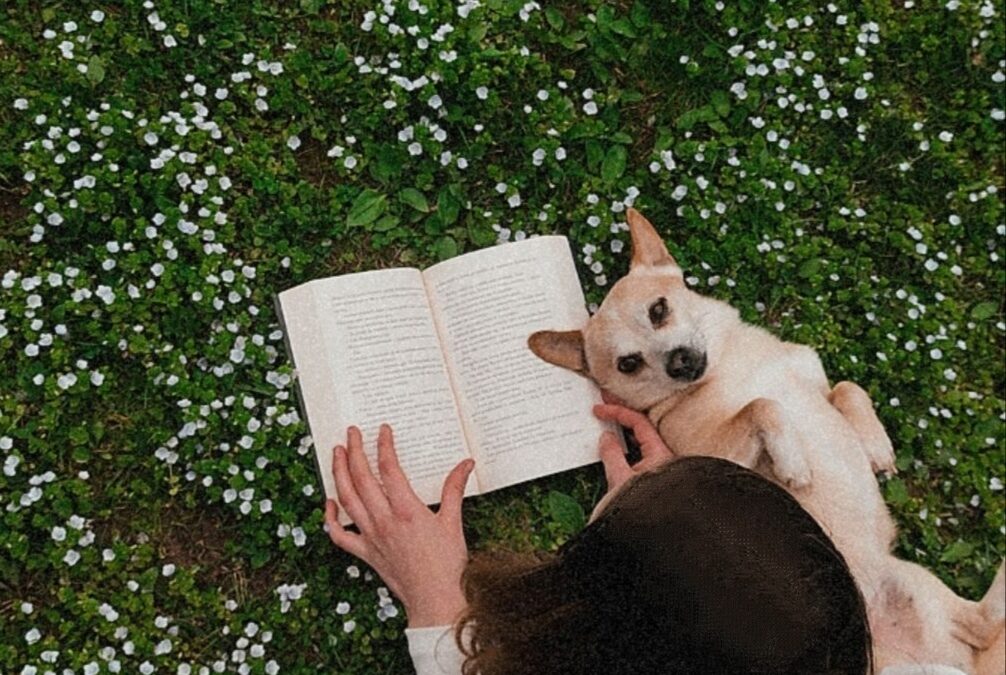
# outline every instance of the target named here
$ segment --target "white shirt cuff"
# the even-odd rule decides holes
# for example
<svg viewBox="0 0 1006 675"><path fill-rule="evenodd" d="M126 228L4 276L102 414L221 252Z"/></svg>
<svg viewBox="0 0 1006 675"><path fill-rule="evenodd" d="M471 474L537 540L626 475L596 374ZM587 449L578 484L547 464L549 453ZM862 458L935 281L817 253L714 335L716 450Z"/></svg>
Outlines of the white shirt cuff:
<svg viewBox="0 0 1006 675"><path fill-rule="evenodd" d="M954 667L936 664L905 664L885 667L879 675L967 675L964 672Z"/></svg>
<svg viewBox="0 0 1006 675"><path fill-rule="evenodd" d="M464 658L457 646L454 637L454 627L450 625L417 628L406 628L405 632L408 643L409 650L417 675L461 675Z"/></svg>

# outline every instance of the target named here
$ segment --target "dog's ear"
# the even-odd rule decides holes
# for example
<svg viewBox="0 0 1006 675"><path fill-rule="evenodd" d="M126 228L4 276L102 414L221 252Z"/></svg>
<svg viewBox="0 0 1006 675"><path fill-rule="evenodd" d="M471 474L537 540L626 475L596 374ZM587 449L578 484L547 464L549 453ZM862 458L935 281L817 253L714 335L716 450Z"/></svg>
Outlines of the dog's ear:
<svg viewBox="0 0 1006 675"><path fill-rule="evenodd" d="M626 212L632 243L632 256L630 269L640 266L672 266L677 267L677 263L669 253L663 241L651 223L641 214L633 208L629 207Z"/></svg>
<svg viewBox="0 0 1006 675"><path fill-rule="evenodd" d="M532 352L545 361L574 371L584 375L587 369L582 331L574 330L572 331L539 331L531 335L528 340L528 345Z"/></svg>

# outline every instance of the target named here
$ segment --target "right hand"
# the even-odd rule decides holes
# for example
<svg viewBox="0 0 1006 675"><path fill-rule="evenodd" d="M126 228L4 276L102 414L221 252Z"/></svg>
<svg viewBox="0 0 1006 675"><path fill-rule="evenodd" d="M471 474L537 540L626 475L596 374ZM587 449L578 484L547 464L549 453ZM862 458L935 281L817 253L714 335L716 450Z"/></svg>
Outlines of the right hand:
<svg viewBox="0 0 1006 675"><path fill-rule="evenodd" d="M615 422L630 429L640 444L642 459L633 465L628 464L621 444L613 432L603 432L600 441L600 456L604 467L609 493L617 489L629 479L674 458L673 454L660 436L658 431L646 415L619 404L610 402L614 399L605 394L606 403L593 406L593 413L602 421Z"/></svg>

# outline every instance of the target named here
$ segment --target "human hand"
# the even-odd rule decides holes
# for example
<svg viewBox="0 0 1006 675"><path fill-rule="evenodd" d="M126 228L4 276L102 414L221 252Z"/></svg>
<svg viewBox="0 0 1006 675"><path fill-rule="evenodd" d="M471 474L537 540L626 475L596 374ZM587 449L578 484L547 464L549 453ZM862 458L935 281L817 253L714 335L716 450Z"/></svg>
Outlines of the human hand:
<svg viewBox="0 0 1006 675"><path fill-rule="evenodd" d="M326 529L332 541L340 548L362 559L378 573L388 587L403 603L411 628L453 623L467 604L461 588L461 577L469 558L462 527L461 505L467 480L474 466L472 459L461 461L445 479L439 511L434 514L416 495L400 466L394 446L391 427L383 424L378 435L378 465L380 481L373 475L364 452L361 433L357 427L349 427L347 447L336 446L333 455L333 470L340 503L359 529L359 534L346 530L338 521L338 506L334 500L327 500L325 508Z"/></svg>
<svg viewBox="0 0 1006 675"><path fill-rule="evenodd" d="M604 432L601 437L599 450L601 459L604 466L609 493L617 489L627 480L673 458L673 454L660 436L658 431L645 414L626 407L615 397L605 392L601 392L605 403L594 406L593 411L596 417L604 421L615 422L631 430L640 445L642 459L633 465L628 464L621 445L613 432Z"/></svg>

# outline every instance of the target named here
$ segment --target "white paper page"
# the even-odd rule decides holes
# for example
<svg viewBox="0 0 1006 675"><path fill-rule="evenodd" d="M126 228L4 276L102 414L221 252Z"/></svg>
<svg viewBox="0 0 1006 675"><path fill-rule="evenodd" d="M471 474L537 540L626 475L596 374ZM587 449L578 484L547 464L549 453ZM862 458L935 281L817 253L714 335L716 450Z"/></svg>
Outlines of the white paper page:
<svg viewBox="0 0 1006 675"><path fill-rule="evenodd" d="M313 281L280 295L301 389L327 495L334 498L336 491L330 469L334 445L346 443L346 428L351 425L359 426L376 476L376 437L382 421L392 425L399 459L417 494L427 503L439 502L443 478L457 463L468 456L465 438L420 273L415 268L372 271ZM474 480L469 481L468 494L477 492Z"/></svg>
<svg viewBox="0 0 1006 675"><path fill-rule="evenodd" d="M598 461L598 442L601 432L612 427L599 422L591 413L592 405L601 402L599 389L582 376L542 361L527 347L527 339L534 331L581 329L589 317L565 236L546 236L489 248L440 263L423 272L445 349L483 492Z"/></svg>

